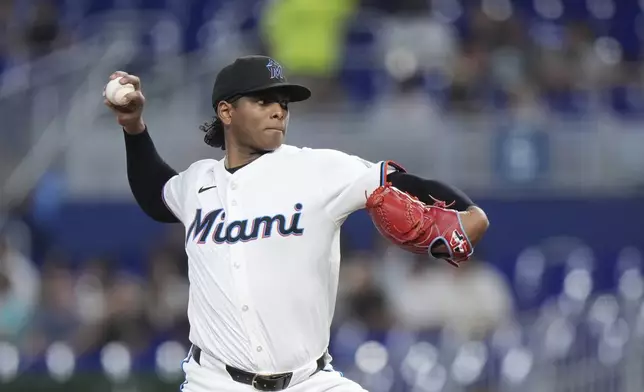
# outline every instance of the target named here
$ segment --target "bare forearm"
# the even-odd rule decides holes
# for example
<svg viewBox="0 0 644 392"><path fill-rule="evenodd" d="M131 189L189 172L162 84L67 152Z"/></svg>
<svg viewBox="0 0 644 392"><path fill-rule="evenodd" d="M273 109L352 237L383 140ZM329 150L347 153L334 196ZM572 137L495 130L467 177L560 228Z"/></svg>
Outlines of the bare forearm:
<svg viewBox="0 0 644 392"><path fill-rule="evenodd" d="M489 221L485 212L479 206L471 206L465 211L459 213L465 230L472 244L477 244L482 238L488 229L489 227Z"/></svg>

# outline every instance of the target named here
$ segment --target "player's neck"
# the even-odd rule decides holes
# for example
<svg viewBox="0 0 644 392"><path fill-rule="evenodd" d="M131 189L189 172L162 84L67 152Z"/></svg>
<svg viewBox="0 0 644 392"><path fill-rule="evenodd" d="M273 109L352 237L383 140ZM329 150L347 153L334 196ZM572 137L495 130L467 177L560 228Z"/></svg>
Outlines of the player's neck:
<svg viewBox="0 0 644 392"><path fill-rule="evenodd" d="M241 148L237 146L233 145L229 148L227 145L227 151L226 156L224 162L226 168L231 169L243 166L253 161L258 158L265 153L246 148Z"/></svg>

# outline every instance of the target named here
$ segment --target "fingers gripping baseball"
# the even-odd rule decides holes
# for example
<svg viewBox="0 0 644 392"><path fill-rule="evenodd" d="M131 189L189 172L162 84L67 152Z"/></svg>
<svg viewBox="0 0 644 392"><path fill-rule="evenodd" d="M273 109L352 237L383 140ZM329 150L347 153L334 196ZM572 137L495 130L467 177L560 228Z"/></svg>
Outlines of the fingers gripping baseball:
<svg viewBox="0 0 644 392"><path fill-rule="evenodd" d="M123 85L129 84L133 85L136 91L140 91L141 89L141 83L140 78L134 75L131 75L123 71L118 71L116 72L110 76L110 80L113 80L119 77L121 77L120 83Z"/></svg>
<svg viewBox="0 0 644 392"><path fill-rule="evenodd" d="M118 71L109 76L109 80L104 88L103 93L105 98L104 103L116 116L117 122L129 133L136 133L141 132L144 128L144 124L142 118L142 114L145 102L145 98L141 90L141 83L140 78L122 71Z"/></svg>

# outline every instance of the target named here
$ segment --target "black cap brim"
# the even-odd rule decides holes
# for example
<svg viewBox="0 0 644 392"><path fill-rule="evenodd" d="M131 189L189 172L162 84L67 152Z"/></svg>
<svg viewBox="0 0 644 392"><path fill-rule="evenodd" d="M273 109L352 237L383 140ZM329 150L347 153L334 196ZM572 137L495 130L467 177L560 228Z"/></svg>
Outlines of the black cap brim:
<svg viewBox="0 0 644 392"><path fill-rule="evenodd" d="M307 88L301 85L289 83L280 83L278 84L272 84L244 91L239 95L244 95L266 91L274 90L284 92L288 98L289 102L298 102L308 100L311 96L311 91Z"/></svg>

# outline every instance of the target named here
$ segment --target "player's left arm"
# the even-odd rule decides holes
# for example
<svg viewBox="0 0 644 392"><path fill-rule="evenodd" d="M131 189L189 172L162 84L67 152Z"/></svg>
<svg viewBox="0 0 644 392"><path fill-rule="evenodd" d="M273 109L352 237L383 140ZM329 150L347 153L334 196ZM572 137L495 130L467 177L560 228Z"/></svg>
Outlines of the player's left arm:
<svg viewBox="0 0 644 392"><path fill-rule="evenodd" d="M459 216L466 232L473 244L481 239L489 224L485 213L462 191L441 181L424 179L408 173L403 167L392 161L381 161L377 163L370 162L359 157L332 150L318 150L319 158L325 162L325 184L332 196L327 206L327 211L337 224L341 224L348 215L357 210L364 208L368 196L372 194L378 187L389 183L396 188L417 198L425 204L431 206L438 200L443 201L453 209L459 211Z"/></svg>
<svg viewBox="0 0 644 392"><path fill-rule="evenodd" d="M360 158L336 151L323 150L315 152L325 164L322 174L323 194L327 196L325 208L328 214L339 227L352 212L366 208L380 232L395 243L413 252L429 253L435 257L443 258L452 263L457 263L468 259L476 245L487 231L489 224L486 214L463 192L454 187L437 180L427 180L407 173L404 168L392 161L383 161L373 163Z"/></svg>
<svg viewBox="0 0 644 392"><path fill-rule="evenodd" d="M489 221L484 211L472 201L472 199L461 190L453 186L437 180L431 179L426 179L398 170L387 175L387 182L398 189L415 197L419 200L428 205L432 205L437 201L443 201L453 209L459 211L460 218L466 232L471 242L474 244L478 243L489 227Z"/></svg>

